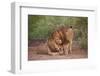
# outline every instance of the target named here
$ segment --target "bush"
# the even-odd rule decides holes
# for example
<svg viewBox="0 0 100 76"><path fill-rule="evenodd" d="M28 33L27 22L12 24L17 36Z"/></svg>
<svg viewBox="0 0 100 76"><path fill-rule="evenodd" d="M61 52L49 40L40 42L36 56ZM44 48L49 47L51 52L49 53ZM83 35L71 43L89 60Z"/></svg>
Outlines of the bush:
<svg viewBox="0 0 100 76"><path fill-rule="evenodd" d="M63 26L67 26L71 25L73 28L75 32L75 36L74 39L75 41L79 41L80 47L85 48L87 48L87 39L88 25L87 27L88 23L88 18L86 17L78 17L64 16L49 16L35 15L29 15L28 18L28 38L29 40L36 39L47 39L52 32L57 28L63 25Z"/></svg>

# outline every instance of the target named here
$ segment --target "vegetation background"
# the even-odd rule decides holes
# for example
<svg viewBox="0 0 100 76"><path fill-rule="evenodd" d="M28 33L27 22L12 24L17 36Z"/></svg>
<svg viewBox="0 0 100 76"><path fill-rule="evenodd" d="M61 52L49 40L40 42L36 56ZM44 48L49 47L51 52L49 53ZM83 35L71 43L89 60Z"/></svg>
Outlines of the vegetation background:
<svg viewBox="0 0 100 76"><path fill-rule="evenodd" d="M80 17L66 16L51 16L37 15L28 15L28 40L30 41L34 39L40 39L38 40L43 39L47 39L52 32L57 28L61 26L72 26L75 34L74 39L74 41L77 41L81 48L83 48L87 49L88 43L88 17Z"/></svg>

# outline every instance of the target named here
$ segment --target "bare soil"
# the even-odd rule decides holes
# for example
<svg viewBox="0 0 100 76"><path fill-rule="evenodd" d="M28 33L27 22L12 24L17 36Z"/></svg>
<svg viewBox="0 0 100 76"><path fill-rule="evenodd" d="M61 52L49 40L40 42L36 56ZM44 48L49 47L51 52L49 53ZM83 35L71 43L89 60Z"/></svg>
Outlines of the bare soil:
<svg viewBox="0 0 100 76"><path fill-rule="evenodd" d="M33 40L29 41L28 46L28 59L29 61L36 60L47 60L60 59L77 59L84 58L88 58L88 53L87 49L84 49L80 48L79 44L75 41L73 42L72 53L67 55L59 55L51 56L47 54L47 49L46 40L41 40L37 39L39 40Z"/></svg>

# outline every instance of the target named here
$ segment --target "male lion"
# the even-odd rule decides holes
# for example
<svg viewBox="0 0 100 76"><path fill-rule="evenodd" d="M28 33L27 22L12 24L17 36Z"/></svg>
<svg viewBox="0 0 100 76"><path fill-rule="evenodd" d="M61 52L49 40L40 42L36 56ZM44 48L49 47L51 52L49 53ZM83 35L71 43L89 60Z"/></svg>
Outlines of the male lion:
<svg viewBox="0 0 100 76"><path fill-rule="evenodd" d="M59 28L51 34L51 35L48 39L47 43L48 47L48 54L53 55L55 55L54 52L59 52L56 54L66 54L67 56L68 53L72 53L72 42L74 33L71 25L69 28L65 27L61 27Z"/></svg>
<svg viewBox="0 0 100 76"><path fill-rule="evenodd" d="M54 31L48 39L47 43L48 47L48 53L49 55L62 54L64 50L63 45L63 43L60 35L58 31ZM58 52L58 53L57 54L57 52Z"/></svg>

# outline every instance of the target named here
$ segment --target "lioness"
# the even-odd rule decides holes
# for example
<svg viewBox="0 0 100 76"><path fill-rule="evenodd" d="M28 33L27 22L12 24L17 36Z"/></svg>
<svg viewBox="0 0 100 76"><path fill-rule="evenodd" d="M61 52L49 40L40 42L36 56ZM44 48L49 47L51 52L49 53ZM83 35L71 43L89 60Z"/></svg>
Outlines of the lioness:
<svg viewBox="0 0 100 76"><path fill-rule="evenodd" d="M58 52L58 54L66 54L67 56L68 53L72 53L72 42L74 33L71 25L69 28L63 27L58 28L57 30L52 33L48 39L47 43L48 47L48 54L53 55L55 54L52 52Z"/></svg>

